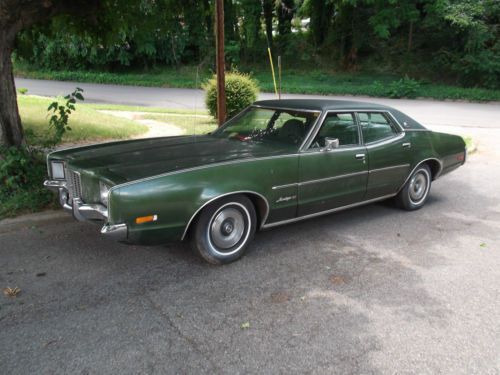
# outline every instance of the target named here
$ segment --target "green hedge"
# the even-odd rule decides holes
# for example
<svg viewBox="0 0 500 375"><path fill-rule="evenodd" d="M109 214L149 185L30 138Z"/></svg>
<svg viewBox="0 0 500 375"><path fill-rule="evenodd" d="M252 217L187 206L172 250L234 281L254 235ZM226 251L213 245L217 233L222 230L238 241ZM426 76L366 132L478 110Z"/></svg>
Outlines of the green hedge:
<svg viewBox="0 0 500 375"><path fill-rule="evenodd" d="M257 82L248 75L234 72L226 74L225 81L227 119L232 117L251 104L256 100L259 90ZM217 116L217 82L215 76L202 86L206 91L206 97L205 102L209 112L215 119Z"/></svg>

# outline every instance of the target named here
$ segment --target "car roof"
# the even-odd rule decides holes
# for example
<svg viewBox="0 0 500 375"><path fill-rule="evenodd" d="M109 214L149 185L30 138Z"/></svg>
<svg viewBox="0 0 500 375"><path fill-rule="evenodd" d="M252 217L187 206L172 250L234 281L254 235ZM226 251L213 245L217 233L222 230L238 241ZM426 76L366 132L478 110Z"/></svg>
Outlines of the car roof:
<svg viewBox="0 0 500 375"><path fill-rule="evenodd" d="M279 100L265 100L257 101L252 105L257 106L280 109L307 110L317 111L334 110L393 110L392 108L377 104L365 102L341 100L317 99L283 99Z"/></svg>

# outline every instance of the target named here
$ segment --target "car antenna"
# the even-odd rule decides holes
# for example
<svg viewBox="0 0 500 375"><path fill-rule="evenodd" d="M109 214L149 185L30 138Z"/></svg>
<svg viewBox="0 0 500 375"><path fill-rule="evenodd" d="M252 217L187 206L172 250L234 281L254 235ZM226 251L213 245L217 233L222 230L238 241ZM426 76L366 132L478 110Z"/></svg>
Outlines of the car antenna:
<svg viewBox="0 0 500 375"><path fill-rule="evenodd" d="M197 115L197 96L195 95L193 95L194 99L194 127L193 125L194 139L196 143L196 137L197 135L196 128L198 120ZM195 90L198 90L199 74L199 67L197 64L196 69L195 88Z"/></svg>
<svg viewBox="0 0 500 375"><path fill-rule="evenodd" d="M281 55L278 55L278 99L281 100L282 84L282 62Z"/></svg>
<svg viewBox="0 0 500 375"><path fill-rule="evenodd" d="M276 81L275 74L271 50L270 46L268 44L268 49L267 47L268 52L271 69L273 80L275 93L278 98L279 98Z"/></svg>

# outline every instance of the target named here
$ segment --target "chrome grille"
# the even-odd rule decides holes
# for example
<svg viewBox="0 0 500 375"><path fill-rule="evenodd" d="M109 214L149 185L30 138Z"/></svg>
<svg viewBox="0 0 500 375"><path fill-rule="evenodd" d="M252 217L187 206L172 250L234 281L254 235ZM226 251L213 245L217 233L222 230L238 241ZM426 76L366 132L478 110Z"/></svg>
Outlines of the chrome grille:
<svg viewBox="0 0 500 375"><path fill-rule="evenodd" d="M69 195L69 199L71 203L74 198L81 198L82 195L81 178L79 173L71 170L67 168L65 168L65 173L67 177L67 186Z"/></svg>

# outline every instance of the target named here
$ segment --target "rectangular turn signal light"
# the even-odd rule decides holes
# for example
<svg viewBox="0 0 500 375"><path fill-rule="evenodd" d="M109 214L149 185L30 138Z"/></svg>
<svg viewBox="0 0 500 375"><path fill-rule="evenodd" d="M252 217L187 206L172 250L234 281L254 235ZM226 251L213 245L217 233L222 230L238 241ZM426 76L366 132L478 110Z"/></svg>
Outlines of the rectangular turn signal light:
<svg viewBox="0 0 500 375"><path fill-rule="evenodd" d="M152 222L157 220L157 215L148 215L150 216L138 217L135 220L136 224L141 224L149 222Z"/></svg>

